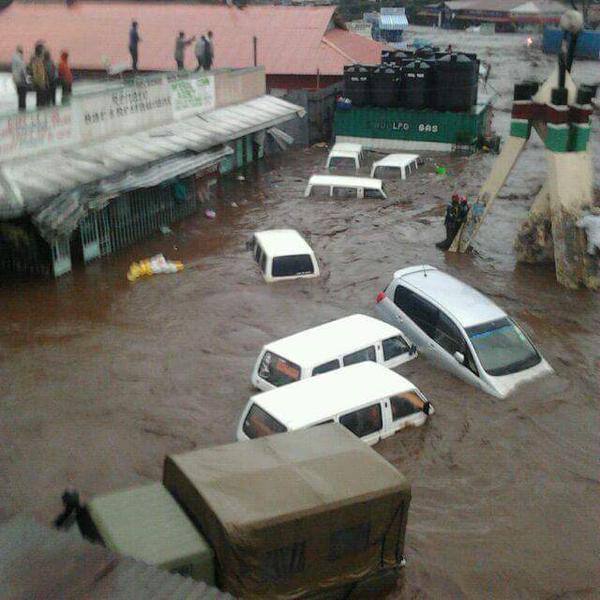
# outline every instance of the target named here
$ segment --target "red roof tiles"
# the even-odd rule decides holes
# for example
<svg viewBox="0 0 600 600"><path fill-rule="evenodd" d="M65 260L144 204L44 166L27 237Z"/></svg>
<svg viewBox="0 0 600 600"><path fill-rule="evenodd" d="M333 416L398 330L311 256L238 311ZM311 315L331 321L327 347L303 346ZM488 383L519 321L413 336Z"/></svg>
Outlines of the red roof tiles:
<svg viewBox="0 0 600 600"><path fill-rule="evenodd" d="M128 62L128 31L132 20L137 20L142 41L139 48L139 69L144 70L166 70L174 68L174 44L177 33L183 29L188 36L213 31L215 43L215 67L240 67L253 65L253 36L257 37L258 63L265 65L267 74L314 74L319 70L322 75L341 75L344 65L356 62L379 62L381 44L336 27L327 31L334 15L335 7L248 6L242 9L226 6L154 3L92 2L77 2L71 8L62 3L15 3L0 12L0 64L8 65L17 44L23 45L28 56L37 40L44 39L56 58L63 48L69 49L72 66L77 69L102 70L107 60L112 64ZM186 62L188 68L195 65L192 47L187 49Z"/></svg>

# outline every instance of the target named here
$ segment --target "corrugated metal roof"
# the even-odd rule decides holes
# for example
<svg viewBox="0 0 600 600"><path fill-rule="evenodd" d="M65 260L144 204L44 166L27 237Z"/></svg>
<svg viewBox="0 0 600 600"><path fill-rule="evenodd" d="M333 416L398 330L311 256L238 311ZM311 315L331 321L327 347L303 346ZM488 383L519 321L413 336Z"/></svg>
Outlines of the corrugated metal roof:
<svg viewBox="0 0 600 600"><path fill-rule="evenodd" d="M132 19L138 20L142 41L139 48L139 69L165 71L175 67L173 55L176 35L182 29L189 35L199 35L209 30L214 32L215 68L253 66L253 36L257 37L258 63L265 66L267 74L315 74L318 68L323 75L342 75L343 65L327 60L321 63L320 45L334 16L335 6L306 7L253 5L242 8L171 2L168 6L162 3L108 2L77 2L69 7L62 3L27 4L18 2L0 11L0 64L9 64L16 45L23 45L28 56L37 40L44 39L56 57L62 48L69 48L71 65L77 69L104 70L106 58L112 64L129 63L128 32ZM353 62L364 62L361 46L357 46ZM187 52L187 67L196 66L191 47ZM353 33L337 29L348 37L347 50L352 45ZM381 51L381 45L369 39L370 44ZM335 64L336 70L329 69Z"/></svg>
<svg viewBox="0 0 600 600"><path fill-rule="evenodd" d="M0 597L14 599L48 598L102 600L146 600L150 598L168 598L172 600L233 600L233 597L201 582L170 573L128 558L117 556L100 545L88 543L74 533L70 534L50 529L24 517L16 517L0 526Z"/></svg>
<svg viewBox="0 0 600 600"><path fill-rule="evenodd" d="M405 29L408 25L408 21L405 15L381 15L379 25L380 29L385 30L396 30Z"/></svg>
<svg viewBox="0 0 600 600"><path fill-rule="evenodd" d="M331 29L323 38L319 50L319 62L321 75L332 73L342 73L344 65L357 64L380 64L381 51L384 45L374 42L368 38L354 33L337 29Z"/></svg>
<svg viewBox="0 0 600 600"><path fill-rule="evenodd" d="M12 218L42 210L47 200L85 184L96 182L108 177L121 175L128 170L141 167L186 151L201 152L240 137L263 129L267 129L304 113L303 108L280 99L267 95L240 104L222 108L163 126L79 148L59 151L7 163L0 167L0 218ZM13 189L17 194L2 194L2 183Z"/></svg>

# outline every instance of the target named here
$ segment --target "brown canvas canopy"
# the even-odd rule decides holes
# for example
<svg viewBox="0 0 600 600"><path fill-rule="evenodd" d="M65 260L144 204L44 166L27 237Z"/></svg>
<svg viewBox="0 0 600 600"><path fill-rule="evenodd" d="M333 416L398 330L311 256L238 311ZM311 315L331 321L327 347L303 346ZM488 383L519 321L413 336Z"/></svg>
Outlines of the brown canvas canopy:
<svg viewBox="0 0 600 600"><path fill-rule="evenodd" d="M384 569L397 566L402 559L406 524L411 493L406 479L380 455L339 425L326 425L168 457L164 467L164 485L179 501L203 533L215 551L221 587L237 596L247 598L292 598L349 584Z"/></svg>

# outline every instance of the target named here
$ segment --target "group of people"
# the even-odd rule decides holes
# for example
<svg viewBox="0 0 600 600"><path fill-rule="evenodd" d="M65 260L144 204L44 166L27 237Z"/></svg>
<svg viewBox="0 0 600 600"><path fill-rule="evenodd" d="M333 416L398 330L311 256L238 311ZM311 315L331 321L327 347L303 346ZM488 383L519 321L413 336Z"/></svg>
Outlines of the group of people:
<svg viewBox="0 0 600 600"><path fill-rule="evenodd" d="M26 63L22 46L17 47L12 59L12 75L18 98L18 107L20 111L26 111L26 99L28 91L32 89L36 94L36 107L56 105L57 88L62 88L62 104L68 103L72 90L73 76L68 61L68 51L62 51L58 66L52 59L50 51L43 42L39 41L35 45L34 52L29 62Z"/></svg>
<svg viewBox="0 0 600 600"><path fill-rule="evenodd" d="M175 44L174 58L177 66L178 72L184 70L185 51L186 47L196 42L194 50L198 65L195 71L203 70L207 71L211 69L214 59L214 44L212 31L202 34L196 41L196 36L186 39L184 31L180 31L176 39ZM137 21L133 21L129 33L129 50L131 57L133 73L136 73L138 69L138 53L139 43L143 41L139 33L139 25Z"/></svg>
<svg viewBox="0 0 600 600"><path fill-rule="evenodd" d="M444 221L446 232L446 239L436 244L437 247L443 250L449 249L455 237L459 231L462 225L466 221L469 210L469 207L466 196L462 196L457 193L454 193L450 202L447 207Z"/></svg>

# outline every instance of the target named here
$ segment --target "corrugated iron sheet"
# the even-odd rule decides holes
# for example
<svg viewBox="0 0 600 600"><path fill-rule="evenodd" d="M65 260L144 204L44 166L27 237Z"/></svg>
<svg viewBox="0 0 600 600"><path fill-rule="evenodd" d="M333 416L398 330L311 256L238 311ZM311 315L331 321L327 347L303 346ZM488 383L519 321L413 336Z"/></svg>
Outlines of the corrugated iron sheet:
<svg viewBox="0 0 600 600"><path fill-rule="evenodd" d="M398 30L405 29L408 25L408 21L406 15L381 15L379 25L380 29L385 30Z"/></svg>
<svg viewBox="0 0 600 600"><path fill-rule="evenodd" d="M267 74L315 74L318 68L323 75L342 75L338 62L320 63L320 44L331 23L336 6L304 7L282 6L247 6L243 8L197 4L114 2L77 2L69 7L64 2L31 4L16 2L0 12L0 63L8 65L17 44L24 45L27 58L37 40L44 39L55 56L64 48L69 49L72 66L77 69L105 70L106 62L113 64L129 63L128 32L132 20L137 19L142 40L139 47L139 69L144 70L166 70L175 68L174 53L175 37L181 29L190 36L213 30L215 49L215 67L243 67L253 65L253 37L257 36L258 62L265 66ZM192 46L187 51L187 68L196 67ZM337 28L341 35L348 36L347 51L353 45L352 40L359 37ZM366 62L360 54L362 46L356 46L357 55L353 57L354 62ZM368 40L375 47L382 49L376 41Z"/></svg>
<svg viewBox="0 0 600 600"><path fill-rule="evenodd" d="M24 159L6 164L0 168L0 182L14 189L21 202L9 194L3 194L0 185L0 218L14 218L26 213L34 213L43 209L48 200L78 187L110 177L119 176L129 170L145 166L186 151L201 152L263 129L267 129L304 113L301 107L271 96L263 96L247 102L219 109L177 122L81 148L56 151L29 159Z"/></svg>
<svg viewBox="0 0 600 600"><path fill-rule="evenodd" d="M102 546L88 543L75 534L60 532L42 526L27 518L17 517L0 526L0 597L5 599L58 598L69 600L85 598L89 600L147 600L151 598L167 598L171 600L233 600L232 596L194 580L166 572L133 560L115 555Z"/></svg>

